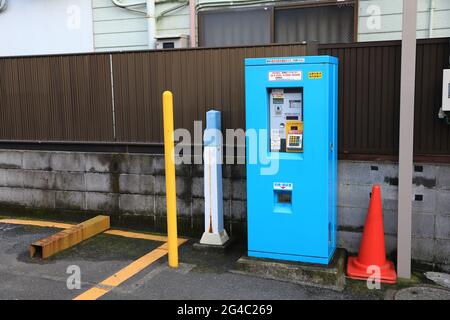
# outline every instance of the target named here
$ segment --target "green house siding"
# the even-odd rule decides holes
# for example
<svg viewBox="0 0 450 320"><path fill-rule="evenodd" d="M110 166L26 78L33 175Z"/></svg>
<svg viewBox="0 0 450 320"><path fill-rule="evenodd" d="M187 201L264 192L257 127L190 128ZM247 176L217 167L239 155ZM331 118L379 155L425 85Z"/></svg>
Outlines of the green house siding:
<svg viewBox="0 0 450 320"><path fill-rule="evenodd" d="M401 39L402 22L403 0L359 0L359 7L358 34L358 41L396 40ZM435 7L432 19L431 37L450 37L450 0L434 0ZM417 38L430 38L430 10L431 0L418 0L417 27ZM379 21L375 14L380 11ZM378 20L380 28L377 28Z"/></svg>
<svg viewBox="0 0 450 320"><path fill-rule="evenodd" d="M92 0L93 10L93 19L94 47L95 51L128 50L146 49L148 47L147 30L147 23L145 15L141 14L117 7L109 0Z"/></svg>
<svg viewBox="0 0 450 320"><path fill-rule="evenodd" d="M148 49L147 26L145 15L117 7L109 0L92 0L93 14L94 47L96 51L129 50ZM403 0L359 0L357 41L401 40L402 16ZM430 6L433 0L418 0L417 38L438 37L450 37L450 0L434 0L434 10L432 20L432 27L430 33ZM189 6L185 6L162 16L159 15L164 11L180 4L176 1L156 3L157 25L157 35L178 34L184 34L189 35ZM198 3L213 3L217 0L198 0ZM140 7L145 11L145 6ZM380 15L376 16L378 11Z"/></svg>
<svg viewBox="0 0 450 320"><path fill-rule="evenodd" d="M92 0L93 12L93 21L94 45L95 51L139 50L148 48L147 23L145 15L115 6L110 0ZM157 34L189 34L189 12L188 5L167 14L157 20ZM156 14L158 15L163 11L173 7L179 4L179 2L169 2L156 5ZM145 10L145 6L143 6L138 9Z"/></svg>
<svg viewBox="0 0 450 320"><path fill-rule="evenodd" d="M187 5L183 7L169 13L157 19L157 35L174 34L183 34L188 35L190 34L189 23L189 6ZM170 3L162 3L156 5L156 14L159 16L162 11L169 9L178 5L178 2L172 2Z"/></svg>

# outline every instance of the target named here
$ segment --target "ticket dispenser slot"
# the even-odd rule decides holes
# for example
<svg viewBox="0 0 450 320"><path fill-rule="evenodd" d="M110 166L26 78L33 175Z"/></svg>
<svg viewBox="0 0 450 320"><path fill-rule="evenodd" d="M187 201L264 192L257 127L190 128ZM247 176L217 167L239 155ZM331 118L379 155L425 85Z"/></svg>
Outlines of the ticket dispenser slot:
<svg viewBox="0 0 450 320"><path fill-rule="evenodd" d="M303 88L273 88L269 90L270 108L270 141L271 152L303 152Z"/></svg>
<svg viewBox="0 0 450 320"><path fill-rule="evenodd" d="M293 189L293 185L290 183L274 183L273 187L274 191L274 213L292 213L292 205L293 197L292 193Z"/></svg>

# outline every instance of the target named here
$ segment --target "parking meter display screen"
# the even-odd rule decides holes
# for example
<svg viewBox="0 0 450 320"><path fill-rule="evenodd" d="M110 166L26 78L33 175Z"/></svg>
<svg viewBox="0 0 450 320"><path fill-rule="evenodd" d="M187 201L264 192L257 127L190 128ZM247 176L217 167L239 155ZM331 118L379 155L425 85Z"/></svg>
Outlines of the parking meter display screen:
<svg viewBox="0 0 450 320"><path fill-rule="evenodd" d="M270 127L270 148L271 152L303 152L303 88L273 88L269 90Z"/></svg>

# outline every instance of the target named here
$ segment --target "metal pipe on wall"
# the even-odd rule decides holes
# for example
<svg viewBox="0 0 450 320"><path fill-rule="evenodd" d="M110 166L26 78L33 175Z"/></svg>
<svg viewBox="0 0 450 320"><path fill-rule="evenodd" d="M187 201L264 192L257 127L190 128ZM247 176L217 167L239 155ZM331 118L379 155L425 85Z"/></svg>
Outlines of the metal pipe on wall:
<svg viewBox="0 0 450 320"><path fill-rule="evenodd" d="M147 13L146 12L142 10L133 8L136 6L144 5L147 2L143 1L145 2L139 1L141 2L127 3L123 3L118 0L111 0L114 5L123 9L143 14Z"/></svg>
<svg viewBox="0 0 450 320"><path fill-rule="evenodd" d="M156 23L155 4L155 0L147 0L146 2L147 14L148 34L148 45L149 49L154 49L156 46L156 38L155 40L156 34Z"/></svg>
<svg viewBox="0 0 450 320"><path fill-rule="evenodd" d="M433 34L433 30L434 16L435 4L435 0L430 0L430 5L429 22L429 38L432 38Z"/></svg>
<svg viewBox="0 0 450 320"><path fill-rule="evenodd" d="M146 0L143 2L123 3L117 0L111 0L113 4L121 8L142 14L146 14L147 21L148 45L149 49L154 49L156 45L156 39L155 41L156 33L156 21L155 4L155 0ZM145 5L147 6L145 11L138 9L132 8L136 6Z"/></svg>
<svg viewBox="0 0 450 320"><path fill-rule="evenodd" d="M159 19L166 15L168 13L170 13L184 7L184 6L188 5L188 2L181 2L181 3L175 6L165 10L161 11L157 17L157 19ZM162 3L160 2L156 2L156 4Z"/></svg>
<svg viewBox="0 0 450 320"><path fill-rule="evenodd" d="M222 1L198 3L196 6L196 10L199 11L206 8L227 7L238 7L242 6L261 5L268 5L272 3L277 2L277 0L241 0L239 1Z"/></svg>
<svg viewBox="0 0 450 320"><path fill-rule="evenodd" d="M196 4L196 0L189 0L189 5L190 25L190 46L192 47L196 47L196 10L195 6Z"/></svg>

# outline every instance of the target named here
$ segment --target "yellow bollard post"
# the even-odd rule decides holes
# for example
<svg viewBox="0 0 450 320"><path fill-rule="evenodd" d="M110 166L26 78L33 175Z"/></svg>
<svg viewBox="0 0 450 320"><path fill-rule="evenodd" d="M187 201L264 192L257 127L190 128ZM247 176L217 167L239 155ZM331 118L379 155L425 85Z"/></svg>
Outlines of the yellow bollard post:
<svg viewBox="0 0 450 320"><path fill-rule="evenodd" d="M177 229L176 204L176 183L174 157L174 142L173 138L174 136L173 113L173 94L169 91L165 91L163 94L163 106L164 128L164 139L165 161L166 191L168 242L168 253L169 267L178 268L178 252Z"/></svg>

